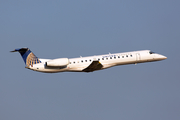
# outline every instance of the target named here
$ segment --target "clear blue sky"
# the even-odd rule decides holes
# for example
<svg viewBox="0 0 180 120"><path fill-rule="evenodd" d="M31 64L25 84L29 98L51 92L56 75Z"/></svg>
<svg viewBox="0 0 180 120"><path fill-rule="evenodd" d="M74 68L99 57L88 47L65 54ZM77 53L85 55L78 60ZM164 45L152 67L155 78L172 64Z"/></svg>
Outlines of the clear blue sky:
<svg viewBox="0 0 180 120"><path fill-rule="evenodd" d="M0 65L1 69L0 74L0 120L180 120L180 57L179 53L180 49L180 0L153 0L149 1L139 0L110 0L56 0L52 1L44 0L33 0L29 1L11 0L0 0L0 49L1 59ZM133 65L120 66L100 71L89 73L60 73L50 74L34 72L26 69L22 59L18 53L10 53L11 50L23 47L28 47L40 58L53 58L68 57L68 58L101 54L123 52L148 49L164 55L169 58L163 61Z"/></svg>

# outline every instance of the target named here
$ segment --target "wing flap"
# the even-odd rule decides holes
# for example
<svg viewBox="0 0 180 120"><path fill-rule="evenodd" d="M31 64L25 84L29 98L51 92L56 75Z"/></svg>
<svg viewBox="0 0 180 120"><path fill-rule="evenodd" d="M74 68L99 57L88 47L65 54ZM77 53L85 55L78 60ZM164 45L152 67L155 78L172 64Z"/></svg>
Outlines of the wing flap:
<svg viewBox="0 0 180 120"><path fill-rule="evenodd" d="M86 68L82 70L85 72L92 72L96 70L100 70L103 66L99 61L94 61Z"/></svg>

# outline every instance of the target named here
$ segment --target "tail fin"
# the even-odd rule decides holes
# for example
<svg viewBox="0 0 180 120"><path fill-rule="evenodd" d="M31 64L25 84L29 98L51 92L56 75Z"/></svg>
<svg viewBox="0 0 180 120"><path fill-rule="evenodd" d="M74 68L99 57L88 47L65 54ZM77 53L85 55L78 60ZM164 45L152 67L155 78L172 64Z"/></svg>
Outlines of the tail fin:
<svg viewBox="0 0 180 120"><path fill-rule="evenodd" d="M19 48L21 49L16 49L13 51L10 52L19 52L21 55L24 61L26 66L29 67L31 65L32 67L33 64L37 64L42 62L29 50L31 49L25 48Z"/></svg>

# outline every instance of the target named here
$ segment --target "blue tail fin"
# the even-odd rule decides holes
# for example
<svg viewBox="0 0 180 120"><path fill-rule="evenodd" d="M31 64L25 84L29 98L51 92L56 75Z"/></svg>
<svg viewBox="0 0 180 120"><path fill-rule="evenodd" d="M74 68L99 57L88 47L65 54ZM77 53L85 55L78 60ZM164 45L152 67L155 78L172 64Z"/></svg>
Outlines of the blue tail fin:
<svg viewBox="0 0 180 120"><path fill-rule="evenodd" d="M19 52L21 55L25 63L25 64L27 67L31 65L32 67L33 64L37 64L42 62L29 50L31 49L25 48L19 48L21 49L16 49L13 51L10 52Z"/></svg>

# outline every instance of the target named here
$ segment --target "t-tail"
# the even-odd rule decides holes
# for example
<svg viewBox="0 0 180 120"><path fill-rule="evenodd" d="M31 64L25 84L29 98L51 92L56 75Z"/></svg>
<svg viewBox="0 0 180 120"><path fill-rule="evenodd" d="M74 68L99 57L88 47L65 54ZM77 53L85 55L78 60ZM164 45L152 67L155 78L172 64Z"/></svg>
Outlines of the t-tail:
<svg viewBox="0 0 180 120"><path fill-rule="evenodd" d="M31 52L29 48L19 48L21 49L16 49L13 51L10 52L19 52L21 55L24 61L27 68L30 66L33 66L33 64L37 64L42 62Z"/></svg>

